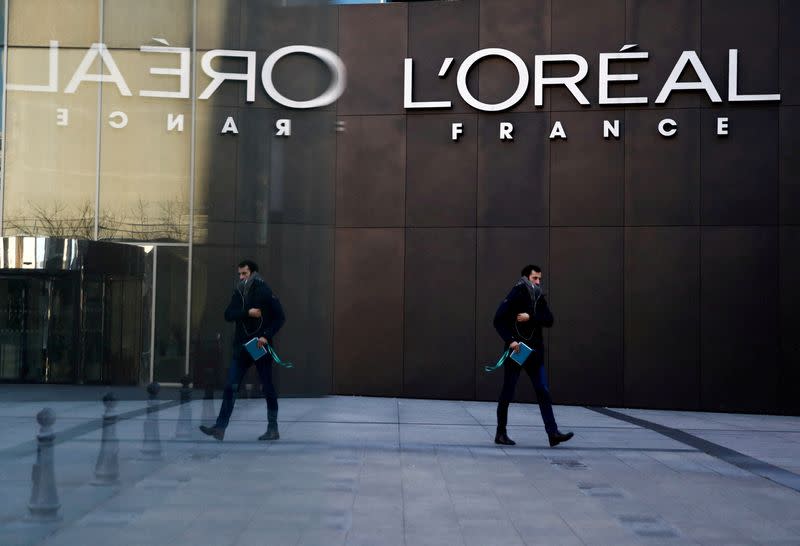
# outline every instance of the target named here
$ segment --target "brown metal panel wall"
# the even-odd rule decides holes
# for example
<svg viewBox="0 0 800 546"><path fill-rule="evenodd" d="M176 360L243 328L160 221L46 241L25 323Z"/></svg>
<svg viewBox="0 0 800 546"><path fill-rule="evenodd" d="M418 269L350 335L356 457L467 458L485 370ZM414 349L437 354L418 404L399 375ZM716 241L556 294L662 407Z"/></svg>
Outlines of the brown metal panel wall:
<svg viewBox="0 0 800 546"><path fill-rule="evenodd" d="M244 105L239 87L228 107L222 94L199 110L198 124L217 129L231 107L273 110L244 125L250 135L234 145L221 141L208 170L198 169L198 185L208 189L208 250L196 249L196 260L231 259L224 246L265 251L258 233L259 204L240 197L230 200L214 181L226 175L237 181L236 196L258 188L260 173L269 172L269 185L284 179L281 207L269 211L272 222L320 227L321 232L284 226L270 233L283 247L298 246L321 257L315 264L297 260L275 279L287 289L315 265L331 283L309 281L317 291L331 290L327 318L332 340L307 359L320 360L316 384L330 384L333 393L491 400L496 397L500 379L480 371L501 348L490 322L495 308L526 262L540 263L557 323L548 337L548 365L555 402L688 409L796 412L798 353L793 339L798 206L796 145L800 75L796 67L798 10L794 1L679 0L668 4L652 0L484 0L339 7L311 12L302 29L283 11L249 0L228 6L242 38L225 46L258 49L260 57L283 43L312 43L337 50L349 68L350 86L335 108L310 116L291 112L296 140L261 146L275 117L285 115L259 91L255 105ZM456 70L467 55L484 47L505 47L521 56L532 74L535 53L580 53L590 62L590 75L580 86L592 104L583 108L562 89L546 93L544 108L535 108L531 89L511 111L498 114L477 113L457 95ZM714 105L699 93L675 93L664 106L653 102L681 51L696 49L723 97L727 89L727 49L738 48L741 93L783 92L781 104ZM598 53L618 51L623 44L637 44L651 59L630 66L640 74L639 83L612 86L612 95L649 96L645 107L612 108L597 106ZM517 78L508 61L488 58L469 74L469 91L485 101L501 101L512 93ZM403 109L403 57L414 57L415 100L453 100L453 108L434 112ZM303 62L296 58L275 75L287 95L327 85L323 77L292 78ZM665 116L678 121L678 135L665 140L655 128ZM603 120L620 119L621 138L603 139ZM718 115L730 117L730 136L718 138L714 126ZM568 140L551 142L547 137L555 121L562 121ZM514 141L499 141L499 122L514 123ZM448 343L460 348L441 361L433 359ZM456 58L444 78L437 75L444 57ZM458 143L449 137L452 122L464 123ZM217 283L227 282L221 268L208 268ZM521 384L519 400L532 400L530 386ZM289 297L312 316L298 293ZM289 390L301 392L308 387L298 381ZM574 68L548 67L549 75Z"/></svg>

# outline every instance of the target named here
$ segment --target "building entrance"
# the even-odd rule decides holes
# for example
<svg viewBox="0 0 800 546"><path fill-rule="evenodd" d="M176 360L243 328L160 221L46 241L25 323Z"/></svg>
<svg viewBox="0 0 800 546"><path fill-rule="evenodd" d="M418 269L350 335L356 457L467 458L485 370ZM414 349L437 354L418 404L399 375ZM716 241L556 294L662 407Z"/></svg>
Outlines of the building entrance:
<svg viewBox="0 0 800 546"><path fill-rule="evenodd" d="M0 381L60 383L138 384L149 372L149 355L145 350L143 315L145 292L143 251L139 247L76 240L10 237L0 241Z"/></svg>

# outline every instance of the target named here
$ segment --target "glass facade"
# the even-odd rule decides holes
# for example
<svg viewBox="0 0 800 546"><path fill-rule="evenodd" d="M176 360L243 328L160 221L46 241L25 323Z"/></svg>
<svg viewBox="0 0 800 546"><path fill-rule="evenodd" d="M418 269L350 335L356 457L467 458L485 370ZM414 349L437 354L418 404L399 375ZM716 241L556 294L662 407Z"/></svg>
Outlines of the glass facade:
<svg viewBox="0 0 800 546"><path fill-rule="evenodd" d="M145 262L142 279L112 278L85 284L80 327L86 340L81 373L61 365L62 376L29 375L31 380L72 382L75 376L87 381L177 383L187 372L200 382L208 375L221 376L228 361L231 332L222 320L239 260L249 257L262 264L262 272L288 308L298 333L281 336L289 346L296 344L319 371L286 387L297 392L329 391L331 371L331 288L336 121L331 107L296 115L270 99L261 84L261 67L271 51L290 43L307 43L336 50L338 30L335 8L322 1L180 0L8 0L7 46L3 45L7 76L3 118L2 235L82 239L143 246ZM288 95L313 97L328 86L329 74L321 63L295 54L280 62L275 71L275 85ZM304 136L285 142L273 140L277 119L293 117L293 131ZM246 82L232 78L216 83L213 73L251 73L257 88L253 98ZM322 302L310 299L298 282L323 289ZM39 298L46 290L29 279L25 298ZM219 54L202 64L207 52L220 49L252 52ZM13 302L22 288L10 282L6 301ZM320 339L315 349L305 348L308 333ZM122 303L123 314L107 307L109 300ZM294 251L312 252L305 260L294 257ZM17 369L0 379L20 378ZM136 360L128 348L136 346Z"/></svg>
<svg viewBox="0 0 800 546"><path fill-rule="evenodd" d="M171 47L186 50L185 57L189 57L192 39L192 2L133 3L124 1L85 1L71 3L10 1L9 6L8 80L14 83L8 89L6 139L14 144L6 147L3 216L4 235L43 235L127 241L164 241L188 244L191 155L191 100L151 98L146 93L169 85L157 70L170 70L182 57L178 54L140 51L140 45L164 48L159 40L170 41ZM182 120L182 130L157 131L169 115ZM165 62L153 71L154 57ZM107 81L97 84L98 74L104 74Z"/></svg>

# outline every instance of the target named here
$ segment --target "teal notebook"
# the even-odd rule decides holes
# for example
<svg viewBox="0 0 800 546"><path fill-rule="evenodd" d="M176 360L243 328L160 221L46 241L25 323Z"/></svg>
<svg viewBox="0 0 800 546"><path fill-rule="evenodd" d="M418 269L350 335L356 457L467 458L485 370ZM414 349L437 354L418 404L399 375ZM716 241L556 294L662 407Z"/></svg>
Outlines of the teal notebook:
<svg viewBox="0 0 800 546"><path fill-rule="evenodd" d="M534 351L524 343L520 342L519 345L519 352L511 352L509 356L513 360L518 364L522 366L527 358Z"/></svg>
<svg viewBox="0 0 800 546"><path fill-rule="evenodd" d="M267 354L267 351L265 347L258 347L258 338L255 337L243 345L253 359L253 360L257 360Z"/></svg>

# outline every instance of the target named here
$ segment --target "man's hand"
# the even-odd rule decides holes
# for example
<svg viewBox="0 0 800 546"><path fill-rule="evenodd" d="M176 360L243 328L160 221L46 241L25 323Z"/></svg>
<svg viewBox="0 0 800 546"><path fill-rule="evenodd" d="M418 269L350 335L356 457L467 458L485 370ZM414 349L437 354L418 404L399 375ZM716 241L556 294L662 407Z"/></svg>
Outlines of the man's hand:
<svg viewBox="0 0 800 546"><path fill-rule="evenodd" d="M519 313L516 318L517 322L526 322L530 320L530 315L527 313Z"/></svg>
<svg viewBox="0 0 800 546"><path fill-rule="evenodd" d="M254 318L261 318L262 314L261 310L257 308L250 308L248 312L248 316Z"/></svg>
<svg viewBox="0 0 800 546"><path fill-rule="evenodd" d="M258 340L257 344L259 348L263 348L268 344L268 340L264 337L259 337Z"/></svg>
<svg viewBox="0 0 800 546"><path fill-rule="evenodd" d="M509 345L509 347L514 353L518 353L520 349L520 345L518 342L514 341Z"/></svg>

